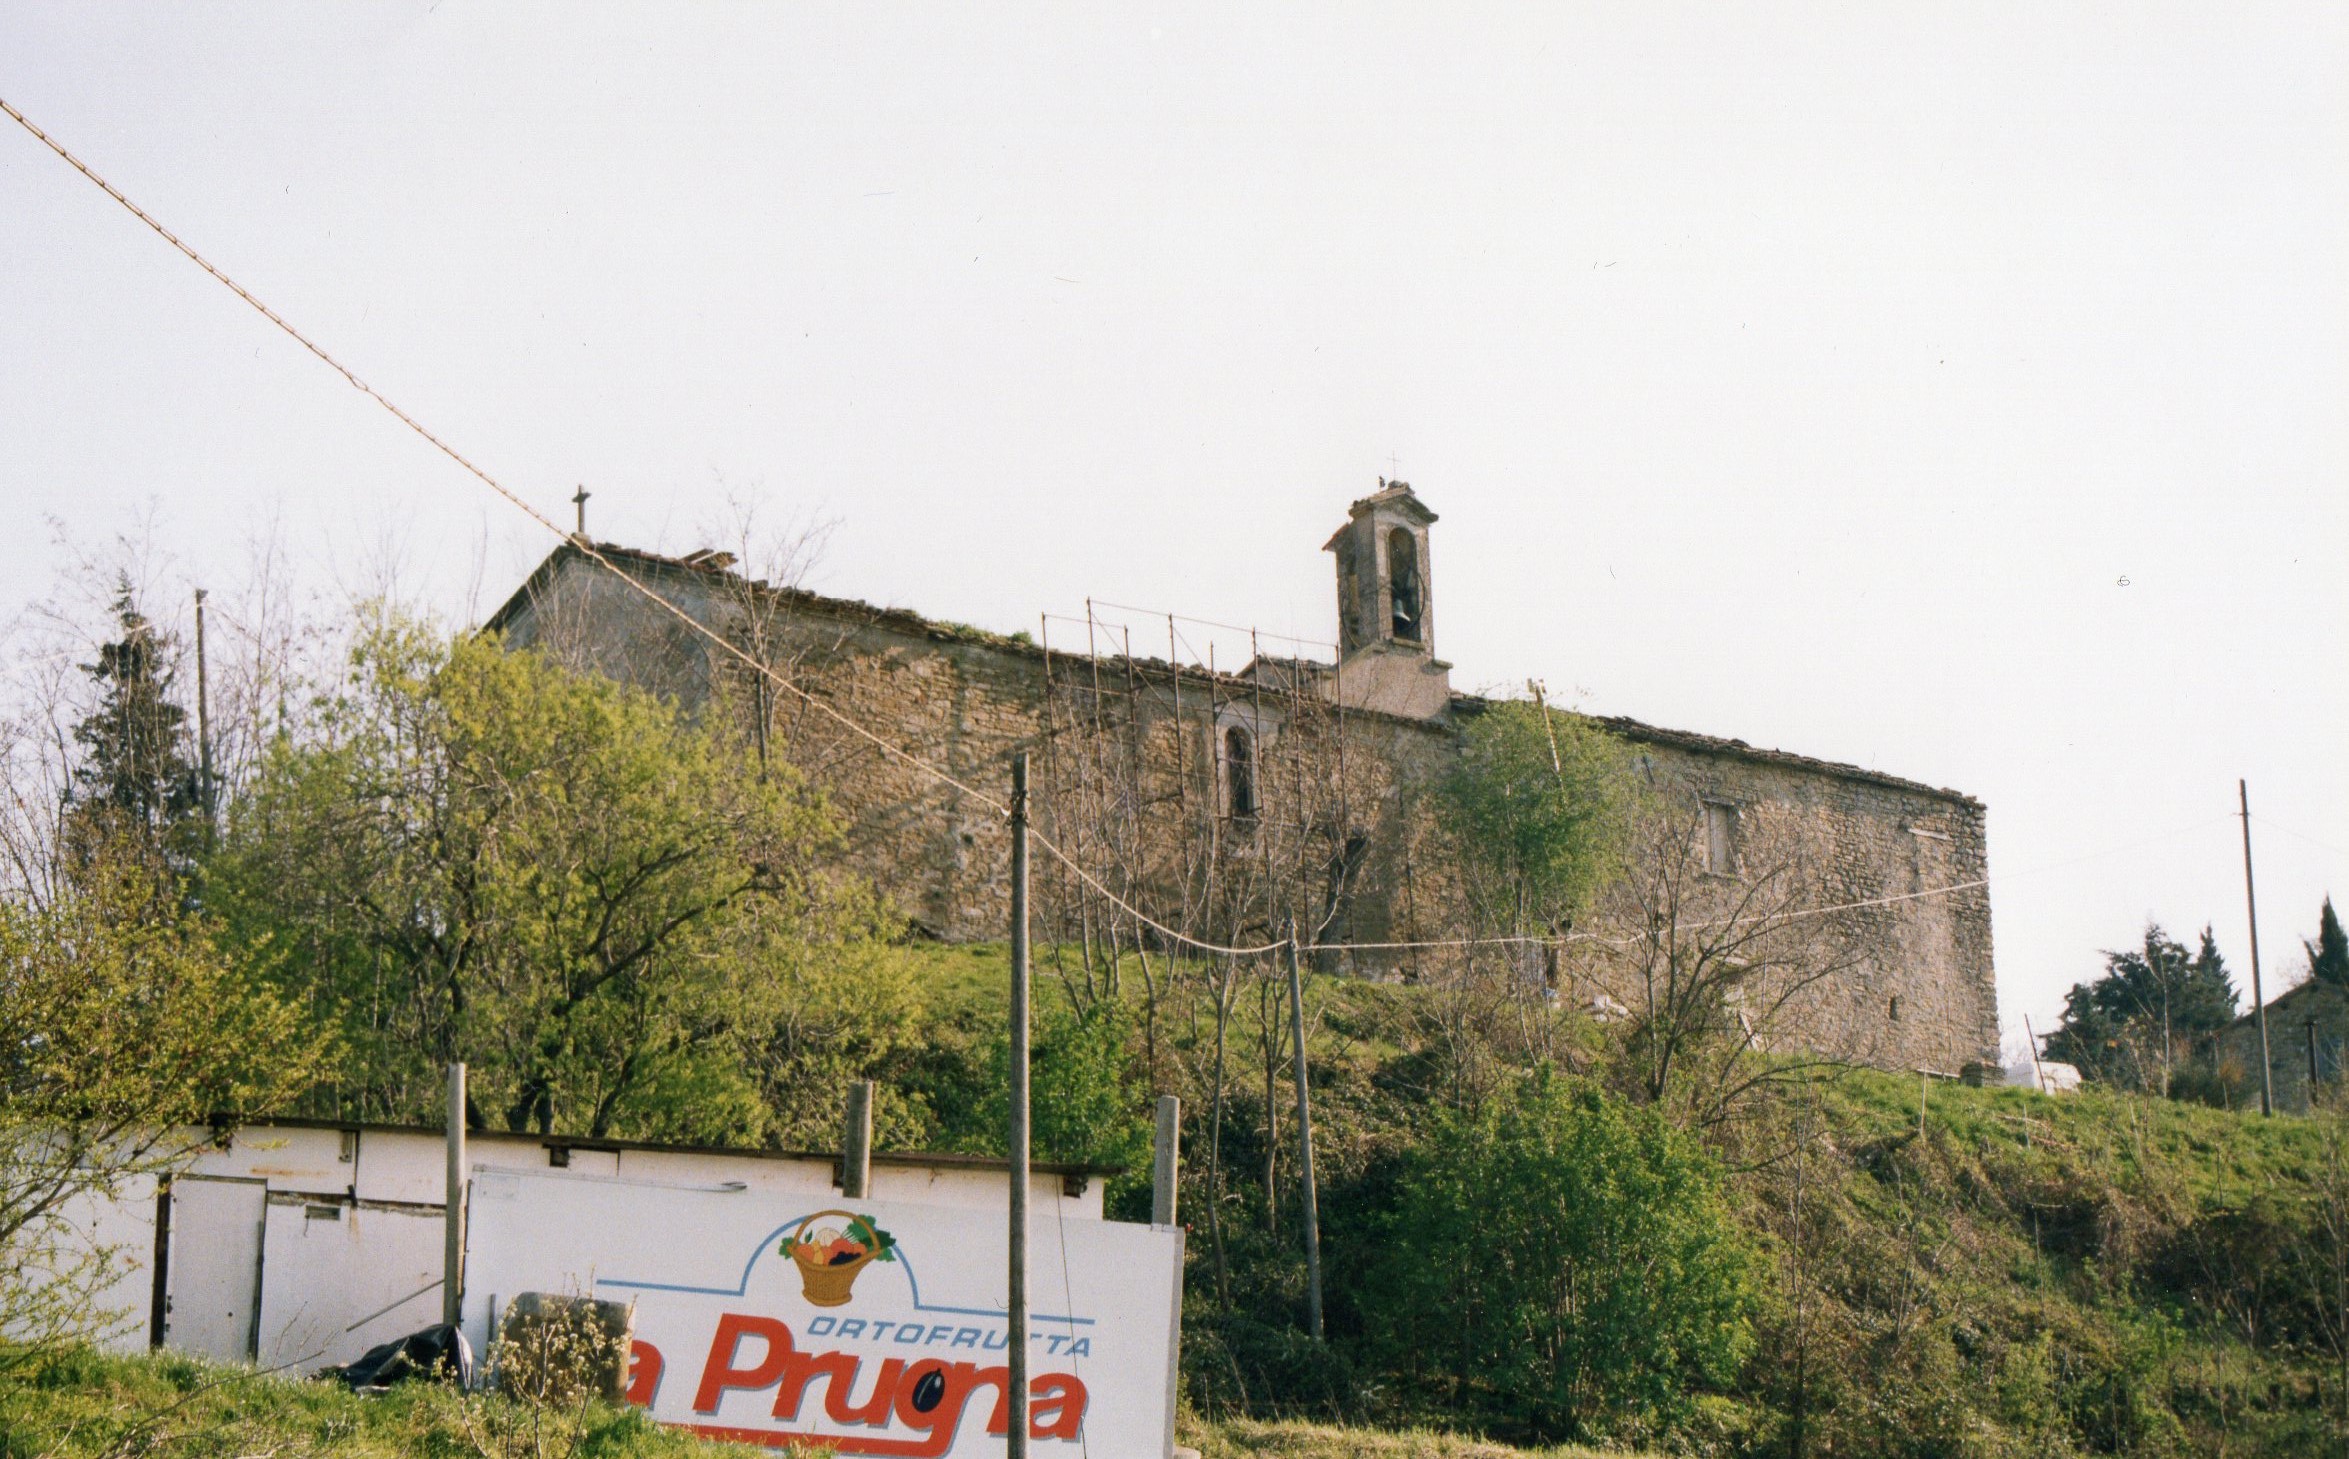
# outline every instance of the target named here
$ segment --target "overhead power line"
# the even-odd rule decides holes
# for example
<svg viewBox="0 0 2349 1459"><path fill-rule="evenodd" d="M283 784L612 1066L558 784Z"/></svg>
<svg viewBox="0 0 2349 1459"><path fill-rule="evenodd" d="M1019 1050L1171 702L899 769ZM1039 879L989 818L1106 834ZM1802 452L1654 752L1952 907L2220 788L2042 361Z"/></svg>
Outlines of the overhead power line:
<svg viewBox="0 0 2349 1459"><path fill-rule="evenodd" d="M555 522L426 427L230 277L29 120L2 97L0 108L157 234L404 425L559 539L569 542L655 604L704 637L884 751L971 796L1008 818L1007 804L962 782L947 772L900 749L781 678L731 642L612 563L590 539L565 532Z"/></svg>
<svg viewBox="0 0 2349 1459"><path fill-rule="evenodd" d="M391 416L558 539L567 542L663 612L812 709L904 765L975 800L1008 823L1011 809L1004 800L969 784L947 770L899 746L796 685L614 563L586 535L570 533L424 425L193 248L1 97L0 110L151 230ZM1210 955L1240 957L1266 955L1286 946L1286 938L1248 947L1210 942L1173 928L1124 900L1047 836L1030 830L1031 839L1095 893L1167 939ZM1597 941L1619 945L1637 938L1606 939L1590 933L1573 933L1562 939L1506 936L1409 942L1317 944L1310 951L1428 949ZM1792 920L1955 894L1984 887L1991 879L1983 878L1919 892L1688 926L1691 930L1727 925L1738 920ZM1317 641L1270 634L1302 645ZM1213 627L1230 627L1187 617L1183 620ZM1122 605L1101 604L1124 611L1146 611Z"/></svg>
<svg viewBox="0 0 2349 1459"><path fill-rule="evenodd" d="M198 252L1 97L0 110L178 251L405 426L560 540L566 541L689 630L890 757L974 799L1008 822L1010 811L1005 801L966 783L948 771L896 745L792 683L613 563L589 538L571 534L425 426ZM1163 935L1215 955L1250 956L1272 952L1283 945L1279 940L1253 947L1235 947L1207 942L1164 925L1127 903L1048 838L1034 833L1033 840L1100 895Z"/></svg>
<svg viewBox="0 0 2349 1459"><path fill-rule="evenodd" d="M1140 614L1152 620L1167 619L1267 638L1303 646L1337 650L1338 645L1327 641L1276 632L1269 630L1205 619L1192 615L1175 613L1112 602L1105 600L1088 600L1088 606ZM1105 623L1113 621L1096 617L1092 621Z"/></svg>
<svg viewBox="0 0 2349 1459"><path fill-rule="evenodd" d="M2337 855L2349 857L2349 850L2320 839L2281 823L2266 815L2255 813L2250 818L2261 824L2282 832L2288 836Z"/></svg>

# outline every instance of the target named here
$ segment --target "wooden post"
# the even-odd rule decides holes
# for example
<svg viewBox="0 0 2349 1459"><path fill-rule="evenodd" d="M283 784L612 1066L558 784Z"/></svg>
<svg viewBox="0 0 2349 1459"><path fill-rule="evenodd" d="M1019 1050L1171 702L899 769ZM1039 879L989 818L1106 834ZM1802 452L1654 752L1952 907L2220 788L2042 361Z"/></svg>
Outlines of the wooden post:
<svg viewBox="0 0 2349 1459"><path fill-rule="evenodd" d="M1169 612L1168 617L1170 653L1169 659L1172 687L1172 721L1175 727L1174 739L1176 752L1175 794L1178 826L1183 824L1187 816L1185 801L1188 766L1187 746L1188 738L1182 727L1182 711L1180 691L1180 663L1178 653L1178 639L1174 615Z"/></svg>
<svg viewBox="0 0 2349 1459"><path fill-rule="evenodd" d="M1162 1095L1157 1102L1157 1123L1154 1143L1152 1225L1171 1226L1177 1224L1181 1102L1178 1096Z"/></svg>
<svg viewBox="0 0 2349 1459"><path fill-rule="evenodd" d="M2262 988L2251 849L2248 821L2247 782L2239 778L2239 804L2242 822L2252 982L2261 1061L2261 1109L2263 1116L2273 1116L2272 1062L2266 1013Z"/></svg>
<svg viewBox="0 0 2349 1459"><path fill-rule="evenodd" d="M1024 1459L1029 1451L1029 1357L1027 1271L1027 1243L1030 1167L1029 923L1028 756L1023 750L1014 757L1012 798L1010 1068L1008 1152L1010 1172L1007 1284L1007 1459Z"/></svg>
<svg viewBox="0 0 2349 1459"><path fill-rule="evenodd" d="M194 591L194 612L197 673L197 702L199 769L198 779L199 803L205 818L207 835L216 834L217 826L215 810L214 777L208 707L208 680L205 623L206 590L199 588Z"/></svg>
<svg viewBox="0 0 2349 1459"><path fill-rule="evenodd" d="M1302 1013L1300 953L1294 919L1290 920L1287 953L1299 1140L1303 1230L1307 1264L1309 1331L1315 1341L1323 1339L1323 1295L1318 1233L1317 1187L1314 1160L1305 1031Z"/></svg>
<svg viewBox="0 0 2349 1459"><path fill-rule="evenodd" d="M155 1240L150 1301L150 1327L148 1348L159 1351L166 1343L169 1309L169 1261L171 1234L172 1176L165 1173L158 1181L155 1209Z"/></svg>
<svg viewBox="0 0 2349 1459"><path fill-rule="evenodd" d="M2174 1041L2172 1026L2170 999L2171 974L2164 971L2162 986L2163 1005L2164 1061L2163 1098L2170 1098L2172 1094Z"/></svg>
<svg viewBox="0 0 2349 1459"><path fill-rule="evenodd" d="M848 1199L868 1199L870 1194L872 1113L875 1085L871 1080L858 1080L849 1085L843 1145L841 1184L843 1196Z"/></svg>
<svg viewBox="0 0 2349 1459"><path fill-rule="evenodd" d="M442 1323L452 1325L462 1322L462 1284L465 1249L466 1145L466 1107L467 1067L462 1061L448 1065L447 1082L446 1152Z"/></svg>

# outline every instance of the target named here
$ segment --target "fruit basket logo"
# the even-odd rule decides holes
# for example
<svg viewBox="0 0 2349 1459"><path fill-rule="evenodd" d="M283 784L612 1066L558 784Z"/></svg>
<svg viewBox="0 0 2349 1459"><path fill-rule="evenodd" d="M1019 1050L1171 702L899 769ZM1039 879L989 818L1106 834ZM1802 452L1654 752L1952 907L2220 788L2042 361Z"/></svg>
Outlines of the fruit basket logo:
<svg viewBox="0 0 2349 1459"><path fill-rule="evenodd" d="M789 1256L799 1271L806 1300L817 1307L839 1307L849 1302L856 1277L872 1261L893 1262L895 1239L866 1216L843 1210L825 1210L808 1215L782 1243L782 1254ZM826 1217L843 1218L844 1226L815 1226Z"/></svg>

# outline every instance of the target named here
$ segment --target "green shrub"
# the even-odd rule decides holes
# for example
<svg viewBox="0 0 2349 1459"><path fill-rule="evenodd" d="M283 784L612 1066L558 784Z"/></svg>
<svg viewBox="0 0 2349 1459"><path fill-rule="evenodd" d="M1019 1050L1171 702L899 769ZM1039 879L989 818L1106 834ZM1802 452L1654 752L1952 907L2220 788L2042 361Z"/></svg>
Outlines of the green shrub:
<svg viewBox="0 0 2349 1459"><path fill-rule="evenodd" d="M1103 1001L1073 1012L1055 1003L1042 1001L1032 1016L1030 1071L1031 1152L1036 1160L1123 1166L1129 1174L1112 1183L1111 1198L1130 1187L1148 1188L1151 1137L1147 1095L1134 1076L1132 1014L1115 1002ZM998 1029L981 1037L982 1055L966 1049L959 1060L939 1060L924 1073L922 1092L939 1112L940 1143L975 1153L1002 1155L1007 1138L1010 1056L1008 1034Z"/></svg>
<svg viewBox="0 0 2349 1459"><path fill-rule="evenodd" d="M1751 1346L1752 1261L1726 1211L1712 1160L1689 1138L1646 1111L1542 1070L1496 1092L1478 1111L1441 1115L1403 1183L1388 1269L1390 1299L1374 1317L1391 1362L1449 1388L1452 1403L1511 1429L1544 1438L1669 1431L1693 1414L1696 1393L1731 1383Z"/></svg>

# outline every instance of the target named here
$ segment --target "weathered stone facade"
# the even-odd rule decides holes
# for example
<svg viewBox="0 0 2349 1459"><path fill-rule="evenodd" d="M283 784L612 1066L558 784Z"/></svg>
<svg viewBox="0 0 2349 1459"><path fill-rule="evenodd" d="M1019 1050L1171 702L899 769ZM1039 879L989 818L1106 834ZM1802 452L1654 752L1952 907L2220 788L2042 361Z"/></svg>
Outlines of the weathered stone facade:
<svg viewBox="0 0 2349 1459"><path fill-rule="evenodd" d="M1447 954L1434 949L1356 947L1457 937L1450 870L1429 845L1427 797L1483 701L1452 693L1433 648L1427 512L1405 485L1381 483L1329 545L1338 558L1342 655L1337 665L1265 659L1233 675L1151 659L1094 658L860 603L745 582L720 554L671 559L599 543L602 558L737 645L808 697L987 796L1003 797L1014 752L1032 754L1038 831L1153 916L1204 934L1271 941L1295 918L1328 967L1386 977L1436 974ZM1981 803L1955 792L1743 744L1616 719L1597 722L1631 746L1648 781L1698 814L1726 887L1748 872L1741 855L1799 868L1814 906L1839 907L1804 924L1835 957L1836 975L1804 994L1789 1042L1882 1066L1954 1072L1996 1057L1998 1039ZM792 693L774 689L573 545L556 550L490 621L510 641L698 705L717 699L750 707L768 745L821 787L846 825L850 858L921 927L946 940L1000 939L1008 919L1008 826L988 805L854 733ZM1072 936L1100 932L1089 895L1061 866L1038 858L1039 909Z"/></svg>
<svg viewBox="0 0 2349 1459"><path fill-rule="evenodd" d="M2320 1090L2337 1095L2345 1077L2349 1077L2349 989L2312 978L2271 999L2266 1010L2269 1062L2275 1109L2307 1114ZM2224 1088L2240 1091L2245 1104L2255 1107L2259 1098L2261 1049L2257 1014L2247 1013L2218 1035L2219 1080Z"/></svg>

